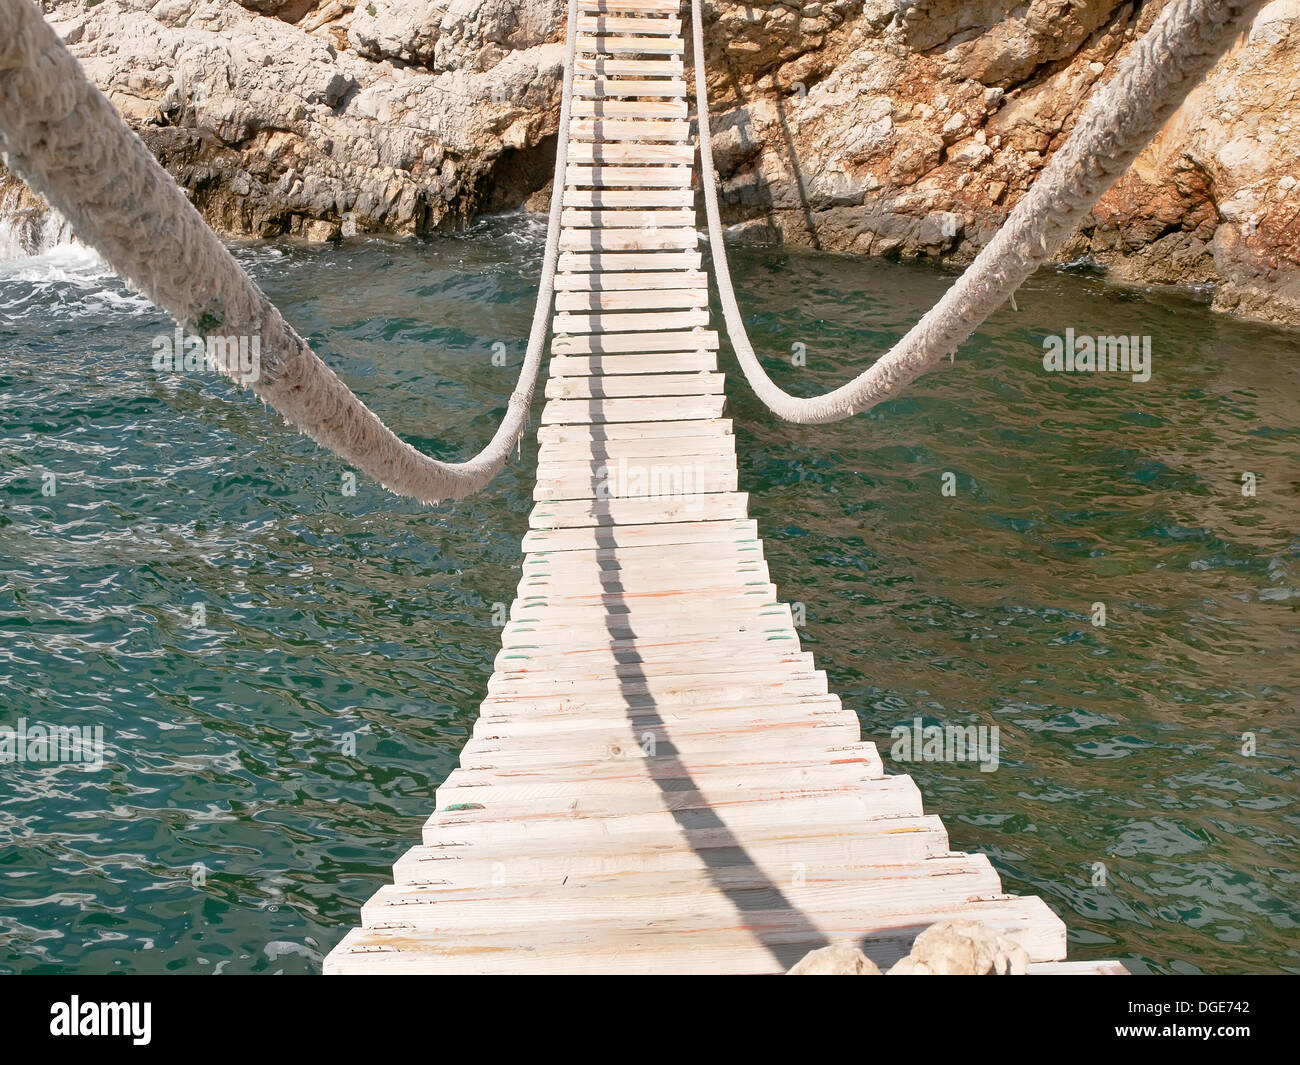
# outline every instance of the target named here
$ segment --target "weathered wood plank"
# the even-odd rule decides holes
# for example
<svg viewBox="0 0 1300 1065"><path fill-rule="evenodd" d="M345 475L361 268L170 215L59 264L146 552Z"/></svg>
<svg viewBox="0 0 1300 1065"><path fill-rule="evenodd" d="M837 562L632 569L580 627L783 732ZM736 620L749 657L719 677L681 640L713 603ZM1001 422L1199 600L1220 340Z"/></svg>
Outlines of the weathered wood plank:
<svg viewBox="0 0 1300 1065"><path fill-rule="evenodd" d="M679 78L673 79L665 78L656 81L634 80L603 76L574 79L574 96L599 99L610 97L647 97L686 98L686 82Z"/></svg>
<svg viewBox="0 0 1300 1065"><path fill-rule="evenodd" d="M720 344L717 331L698 329L693 331L670 331L650 333L619 333L613 334L556 336L552 342L552 355L575 355L605 353L648 353L658 351L673 352L695 350L717 350ZM679 415L679 420L698 417L694 415ZM547 423L561 419L547 419L544 412L543 421ZM626 422L629 418L608 419ZM659 420L655 415L645 420Z"/></svg>
<svg viewBox="0 0 1300 1065"><path fill-rule="evenodd" d="M532 529L523 537L523 549L528 552L615 547L643 547L744 541L757 539L756 521L743 519L698 520L667 524L651 523L625 523L614 538L606 530L586 529Z"/></svg>
<svg viewBox="0 0 1300 1065"><path fill-rule="evenodd" d="M761 641L771 638L787 642L794 638L789 604L760 604L747 610L735 605L712 626L702 626L699 618L682 618L674 616L643 617L639 614L587 612L582 618L565 616L551 617L525 609L523 599L516 599L521 614L507 622L501 654L541 654L556 644L564 644L568 654L574 655L616 647L709 637L724 639L733 637Z"/></svg>
<svg viewBox="0 0 1300 1065"><path fill-rule="evenodd" d="M572 100L572 112L575 117L587 117L607 119L624 119L641 120L658 118L687 119L689 112L685 99L662 98L650 100L631 100L590 97Z"/></svg>
<svg viewBox="0 0 1300 1065"><path fill-rule="evenodd" d="M567 208L630 208L643 209L665 207L693 207L695 194L690 188L674 189L670 188L656 189L584 189L566 188L563 193L563 205Z"/></svg>
<svg viewBox="0 0 1300 1065"><path fill-rule="evenodd" d="M553 357L548 365L550 378L559 379L571 377L640 375L649 374L714 372L718 369L716 353L711 351L648 353L635 354L621 353Z"/></svg>
<svg viewBox="0 0 1300 1065"><path fill-rule="evenodd" d="M490 802L526 802L534 799L591 797L598 794L650 796L668 790L691 790L694 785L705 791L737 791L752 786L767 790L794 791L853 785L885 775L878 758L834 764L819 760L799 764L785 763L765 767L749 766L739 770L716 766L690 777L684 768L678 775L655 778L630 771L617 776L559 778L551 774L513 774L508 771L455 769L438 790L439 802L446 806L479 802L484 807ZM895 836L917 835L913 832L881 833L875 837L875 853L892 857L926 857L930 854L916 854L912 846L891 847ZM948 848L944 838L941 853Z"/></svg>
<svg viewBox="0 0 1300 1065"><path fill-rule="evenodd" d="M636 685L616 684L604 691L590 687L568 693L548 691L494 694L489 698L494 710L517 716L565 711L586 711L593 708L630 710L673 707L688 707L717 702L749 701L756 704L828 694L824 674L812 673L757 680L722 676L704 676L675 681L659 678ZM820 748L840 743L855 743L862 737L857 733L846 731L832 739L820 734L803 737L804 741ZM574 758L573 752L558 750L541 758L541 764L568 765ZM744 746L748 742L743 736L720 743L725 747ZM521 754L517 752L500 752L502 759ZM793 742L789 736L773 737L785 743ZM628 749L622 753L628 756L640 756ZM582 758L582 764L590 764L590 758Z"/></svg>
<svg viewBox="0 0 1300 1065"><path fill-rule="evenodd" d="M595 627L539 626L512 628L513 641L504 641L495 661L495 668L503 672L515 667L514 660L522 660L528 669L544 659L562 668L566 663L610 656L631 660L652 658L665 659L675 655L682 661L713 654L732 654L745 647L799 648L798 635L788 622L760 624L747 619L733 627L722 626L701 632L665 632L653 635L640 633L625 637L602 631ZM598 562L575 562L574 565L599 566Z"/></svg>
<svg viewBox="0 0 1300 1065"><path fill-rule="evenodd" d="M685 142L690 140L690 126L688 122L675 120L660 121L651 119L629 120L593 117L572 119L569 127L571 142L650 141Z"/></svg>
<svg viewBox="0 0 1300 1065"><path fill-rule="evenodd" d="M632 209L603 209L583 210L569 207L562 212L562 225L568 227L639 228L685 227L694 230L696 225L695 212L689 209L648 210Z"/></svg>
<svg viewBox="0 0 1300 1065"><path fill-rule="evenodd" d="M673 227L657 229L566 229L561 232L560 245L561 252L630 251L685 249L694 249L700 244L699 233L694 228Z"/></svg>
<svg viewBox="0 0 1300 1065"><path fill-rule="evenodd" d="M545 391L547 398L565 399L616 398L638 396L681 396L722 394L726 377L719 373L659 373L639 375L633 374L559 377L548 380Z"/></svg>
<svg viewBox="0 0 1300 1065"><path fill-rule="evenodd" d="M710 419L720 417L726 398L720 394L684 397L634 397L622 399L550 400L544 407L541 418L542 424L576 424L641 421L658 418L666 420L687 418Z"/></svg>
<svg viewBox="0 0 1300 1065"><path fill-rule="evenodd" d="M647 78L682 79L684 71L683 61L677 57L642 59L621 59L617 58L580 56L574 59L574 71L576 76L610 80L620 78Z"/></svg>
<svg viewBox="0 0 1300 1065"><path fill-rule="evenodd" d="M746 514L747 496L744 492L664 497L650 500L630 499L563 501L536 504L530 515L530 529L618 525L638 525L656 522L670 523L742 519ZM614 400L601 403L637 403L662 401ZM684 406L699 400L682 398L671 401ZM556 405L570 401L551 401Z"/></svg>
<svg viewBox="0 0 1300 1065"><path fill-rule="evenodd" d="M534 498L580 498L591 495L586 489L598 484L606 494L620 496L661 494L669 488L679 491L735 491L738 471L734 455L713 453L675 455L670 458L659 456L637 461L604 459L573 463L539 463L536 486L547 495L534 494ZM652 563L657 569L671 564L666 554ZM704 487L725 482L731 482L727 488ZM539 569L525 567L525 573ZM729 559L726 563L734 565L737 560Z"/></svg>
<svg viewBox="0 0 1300 1065"><path fill-rule="evenodd" d="M681 28L681 20L676 18L638 17L599 15L583 15L578 19L578 32L584 34L633 34L678 35Z"/></svg>
<svg viewBox="0 0 1300 1065"><path fill-rule="evenodd" d="M571 334L625 332L642 333L657 328L665 330L687 330L708 325L710 321L709 311L704 308L695 308L687 310L648 312L599 312L587 314L564 312L556 314L553 321L554 332Z"/></svg>
<svg viewBox="0 0 1300 1065"><path fill-rule="evenodd" d="M394 864L394 882L404 885L441 883L453 886L526 885L596 876L618 876L696 869L759 871L773 882L788 882L799 866L826 876L840 870L923 861L944 856L947 849L946 833L937 818L896 818L852 826L834 825L837 834L817 834L811 825L800 838L746 836L745 845L695 849L648 838L635 850L621 838L576 852L535 846L495 850L476 846L461 848L463 855L451 855L444 848L419 846L412 848ZM888 824L889 828L873 832L864 826ZM465 788L466 801L472 801L473 788Z"/></svg>
<svg viewBox="0 0 1300 1065"><path fill-rule="evenodd" d="M592 186L600 188L625 188L642 189L665 188L688 188L692 185L693 173L691 167L682 165L647 165L643 166L627 165L569 165L566 169L566 184L570 186Z"/></svg>
<svg viewBox="0 0 1300 1065"><path fill-rule="evenodd" d="M645 448L639 453L647 455L671 455L704 439L723 440L729 438L735 443L730 419L541 426L538 430L539 450L551 454L562 447L567 454L578 448L594 457L614 457L633 454L632 447Z"/></svg>
<svg viewBox="0 0 1300 1065"><path fill-rule="evenodd" d="M610 290L598 289L582 292L559 292L556 296L556 311L610 310L659 310L708 307L709 297L706 289L674 289L637 290L623 289Z"/></svg>
<svg viewBox="0 0 1300 1065"><path fill-rule="evenodd" d="M651 14L661 14L679 16L674 22L680 24L681 0L579 0L580 12L597 12L603 14L611 12L633 12Z"/></svg>
<svg viewBox="0 0 1300 1065"><path fill-rule="evenodd" d="M646 37L579 34L575 40L577 51L583 53L597 53L603 55L628 55L633 54L663 56L679 56L684 54L684 41L678 36L664 36ZM682 67L675 64L671 73L681 73ZM625 71L632 74L647 73L641 69ZM590 72L592 68L579 68L584 72Z"/></svg>
<svg viewBox="0 0 1300 1065"><path fill-rule="evenodd" d="M649 568L661 564L666 552L659 546L620 546L616 547L530 553L523 560L522 573L551 572L574 566L610 567L637 566ZM715 564L721 562L743 565L764 559L762 543L756 540L738 540L725 542L693 544L690 550L673 552L674 562L687 567Z"/></svg>
<svg viewBox="0 0 1300 1065"><path fill-rule="evenodd" d="M612 167L652 166L658 164L690 164L694 162L695 150L693 144L661 143L650 143L639 141L584 141L571 141L569 148L569 159L572 164ZM598 182L586 182L600 184L616 184L620 182L603 180Z"/></svg>
<svg viewBox="0 0 1300 1065"><path fill-rule="evenodd" d="M746 912L746 924L687 921L656 920L633 928L588 928L581 922L560 927L542 923L526 936L530 949L520 950L521 932L516 928L488 934L421 936L405 921L390 929L364 929L351 932L327 960L327 973L402 972L555 974L691 974L782 973L807 952L838 938L860 940L867 954L883 968L906 955L915 936L929 924L948 919L979 920L1020 943L1034 960L1056 960L1065 953L1065 927L1038 897L1029 897L946 902L910 916L895 915L882 927L864 927L862 911L809 918L796 909Z"/></svg>
<svg viewBox="0 0 1300 1065"><path fill-rule="evenodd" d="M707 277L697 269L685 267L663 270L638 270L621 272L607 269L597 273L568 273L557 275L556 284L557 292L598 292L628 290L685 289L707 287Z"/></svg>

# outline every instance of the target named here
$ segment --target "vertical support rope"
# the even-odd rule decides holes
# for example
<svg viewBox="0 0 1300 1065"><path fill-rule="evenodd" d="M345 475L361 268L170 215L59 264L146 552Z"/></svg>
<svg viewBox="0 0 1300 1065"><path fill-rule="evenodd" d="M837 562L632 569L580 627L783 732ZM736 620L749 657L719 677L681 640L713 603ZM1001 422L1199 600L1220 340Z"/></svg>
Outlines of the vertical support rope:
<svg viewBox="0 0 1300 1065"><path fill-rule="evenodd" d="M714 267L726 328L741 367L756 395L780 418L805 425L840 421L894 396L943 357L951 353L1077 230L1078 224L1249 23L1261 0L1172 0L1122 63L1115 77L1094 94L1064 146L1059 149L992 240L936 305L886 354L846 385L817 397L801 398L786 392L771 379L753 351L732 287L719 213L708 106L700 0L691 0L696 94L702 184Z"/></svg>
<svg viewBox="0 0 1300 1065"><path fill-rule="evenodd" d="M98 251L125 281L167 312L187 331L260 339L262 373L251 389L310 437L397 494L428 502L465 496L486 485L505 464L523 435L547 336L558 252L577 34L577 0L569 0L562 99L551 210L540 285L525 358L505 416L488 446L468 461L450 464L429 457L398 438L316 355L240 267L175 182L97 88L29 0L0 0L0 151L6 164L67 218L77 238ZM237 366L221 368L240 383Z"/></svg>

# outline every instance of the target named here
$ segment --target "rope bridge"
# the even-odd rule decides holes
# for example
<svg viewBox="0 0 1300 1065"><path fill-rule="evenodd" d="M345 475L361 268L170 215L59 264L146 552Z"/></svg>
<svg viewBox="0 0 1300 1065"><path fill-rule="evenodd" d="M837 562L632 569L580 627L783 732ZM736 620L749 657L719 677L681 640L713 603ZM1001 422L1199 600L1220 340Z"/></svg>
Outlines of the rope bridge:
<svg viewBox="0 0 1300 1065"><path fill-rule="evenodd" d="M880 965L901 957L921 929L946 918L974 918L1018 941L1037 971L1113 971L1108 963L1067 965L1065 927L1040 899L1007 896L987 858L955 852L909 776L885 776L881 759L800 645L790 608L778 600L739 481L695 219L694 166L680 0L569 0L560 132L542 281L524 366L501 427L485 450L465 463L440 463L399 440L314 354L251 281L26 0L0 0L0 145L7 165L41 191L127 280L189 329L262 337L263 374L253 390L300 428L396 492L427 501L468 494L488 482L520 441L550 327L550 365L539 432L539 465L521 580L474 734L438 795L421 843L396 863L393 881L362 907L362 922L326 958L326 972L782 972L813 948L852 938ZM692 37L703 198L725 324L742 368L759 397L781 417L805 423L845 418L894 394L958 345L1062 242L1246 23L1256 4L1174 0L1135 47L1004 227L951 290L898 344L853 381L821 398L793 398L770 381L750 346L726 265L709 132L700 1L692 0Z"/></svg>

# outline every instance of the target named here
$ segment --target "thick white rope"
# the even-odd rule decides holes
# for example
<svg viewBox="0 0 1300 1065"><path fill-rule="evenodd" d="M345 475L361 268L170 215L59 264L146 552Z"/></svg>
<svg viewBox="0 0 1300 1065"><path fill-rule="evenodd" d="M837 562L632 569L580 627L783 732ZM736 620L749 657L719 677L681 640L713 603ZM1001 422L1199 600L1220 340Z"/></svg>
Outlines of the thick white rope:
<svg viewBox="0 0 1300 1065"><path fill-rule="evenodd" d="M1117 75L1095 94L1068 138L992 240L939 302L887 353L851 382L818 397L802 398L789 394L772 381L753 351L732 287L719 213L708 108L700 0L691 0L697 110L703 191L715 274L726 327L742 370L758 397L779 417L796 423L819 424L842 420L894 396L927 369L952 352L1075 232L1086 214L1249 23L1261 1L1172 0L1120 65Z"/></svg>
<svg viewBox="0 0 1300 1065"><path fill-rule="evenodd" d="M251 389L301 430L397 494L428 502L465 496L488 484L516 449L524 431L547 336L559 242L577 32L577 0L569 0L563 92L550 217L540 286L525 358L504 419L486 448L464 463L447 463L428 457L396 436L314 353L240 267L172 179L94 85L30 0L0 0L0 149L5 165L39 192L66 217L78 238L98 251L120 276L191 332L228 337L260 337L260 376ZM238 365L221 366L229 376L244 385Z"/></svg>

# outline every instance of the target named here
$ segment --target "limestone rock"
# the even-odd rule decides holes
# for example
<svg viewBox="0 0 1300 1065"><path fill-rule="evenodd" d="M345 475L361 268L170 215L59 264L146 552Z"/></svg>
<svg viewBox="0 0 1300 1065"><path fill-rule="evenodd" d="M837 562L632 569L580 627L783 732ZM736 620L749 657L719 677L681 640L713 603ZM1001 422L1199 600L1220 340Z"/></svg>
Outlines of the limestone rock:
<svg viewBox="0 0 1300 1065"><path fill-rule="evenodd" d="M860 949L855 942L846 940L836 942L810 952L788 971L787 975L880 975L880 970Z"/></svg>
<svg viewBox="0 0 1300 1065"><path fill-rule="evenodd" d="M405 234L458 226L483 211L544 204L557 130L565 0L43 0L45 12L90 73L217 229L258 237L376 231ZM1087 98L1109 77L1164 4L1100 0L704 0L712 117L725 220L746 238L886 256L970 261L992 235L1066 138ZM1295 161L1300 152L1300 0L1273 0L1261 9L1248 36L1222 61L1088 218L1059 258L1096 260L1124 280L1217 284L1216 307L1300 324L1300 188Z"/></svg>
<svg viewBox="0 0 1300 1065"><path fill-rule="evenodd" d="M888 975L1021 975L1026 972L1029 960L1026 951L1018 944L978 921L952 920L933 925L921 933L914 942L911 953L890 968Z"/></svg>

